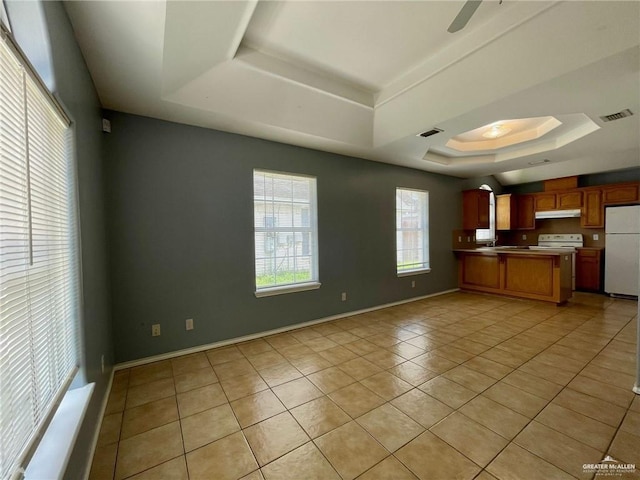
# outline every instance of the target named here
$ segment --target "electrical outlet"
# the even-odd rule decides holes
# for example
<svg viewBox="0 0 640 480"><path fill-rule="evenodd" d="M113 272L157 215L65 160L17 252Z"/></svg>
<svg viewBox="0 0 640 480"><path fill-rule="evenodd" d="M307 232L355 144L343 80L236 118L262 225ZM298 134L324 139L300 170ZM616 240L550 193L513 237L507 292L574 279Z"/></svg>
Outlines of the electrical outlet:
<svg viewBox="0 0 640 480"><path fill-rule="evenodd" d="M160 324L153 324L152 327L152 336L160 336L161 334L161 329Z"/></svg>
<svg viewBox="0 0 640 480"><path fill-rule="evenodd" d="M415 280L412 280L411 285L412 288L415 288Z"/></svg>
<svg viewBox="0 0 640 480"><path fill-rule="evenodd" d="M462 243L462 236L458 236L458 242L461 243Z"/></svg>
<svg viewBox="0 0 640 480"><path fill-rule="evenodd" d="M101 368L102 374L104 374L105 368L104 359L104 355L102 355L101 358Z"/></svg>
<svg viewBox="0 0 640 480"><path fill-rule="evenodd" d="M526 240L527 239L527 235L525 234L522 235L522 240Z"/></svg>
<svg viewBox="0 0 640 480"><path fill-rule="evenodd" d="M468 235L467 238L467 243L471 241L470 237Z"/></svg>
<svg viewBox="0 0 640 480"><path fill-rule="evenodd" d="M341 299L342 301L346 301L347 299L347 294L346 292L342 292Z"/></svg>
<svg viewBox="0 0 640 480"><path fill-rule="evenodd" d="M194 328L194 326L193 319L186 319L185 324L186 330L193 330Z"/></svg>
<svg viewBox="0 0 640 480"><path fill-rule="evenodd" d="M598 241L599 239L599 234L593 234L593 239L594 241Z"/></svg>

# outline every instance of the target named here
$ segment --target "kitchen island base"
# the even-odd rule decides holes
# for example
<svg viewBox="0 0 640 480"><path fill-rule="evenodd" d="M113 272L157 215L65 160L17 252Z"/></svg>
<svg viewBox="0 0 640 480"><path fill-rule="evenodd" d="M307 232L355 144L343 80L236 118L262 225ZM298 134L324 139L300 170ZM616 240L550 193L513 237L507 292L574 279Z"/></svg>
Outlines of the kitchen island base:
<svg viewBox="0 0 640 480"><path fill-rule="evenodd" d="M476 291L551 302L558 304L566 302L572 295L572 256L566 252L502 251L497 251L489 249L477 250L455 250L459 260L459 287L463 290Z"/></svg>

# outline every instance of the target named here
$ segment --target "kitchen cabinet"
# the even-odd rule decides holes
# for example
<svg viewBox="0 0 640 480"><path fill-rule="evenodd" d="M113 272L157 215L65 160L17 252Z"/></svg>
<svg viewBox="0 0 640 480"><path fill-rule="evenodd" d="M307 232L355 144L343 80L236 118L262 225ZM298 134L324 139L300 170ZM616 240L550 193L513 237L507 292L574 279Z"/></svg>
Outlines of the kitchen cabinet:
<svg viewBox="0 0 640 480"><path fill-rule="evenodd" d="M565 302L572 296L572 263L571 254L563 253L516 251L508 252L489 249L485 250L455 250L459 260L459 287L464 290L477 291L552 302L558 304Z"/></svg>
<svg viewBox="0 0 640 480"><path fill-rule="evenodd" d="M463 230L488 229L489 227L490 191L478 189L463 191Z"/></svg>
<svg viewBox="0 0 640 480"><path fill-rule="evenodd" d="M500 289L501 285L500 264L500 257L497 255L485 255L465 254L461 255L460 266L460 287L465 286L470 289Z"/></svg>
<svg viewBox="0 0 640 480"><path fill-rule="evenodd" d="M603 204L621 204L638 202L639 192L638 183L631 183L629 184L621 184L602 187L602 200Z"/></svg>
<svg viewBox="0 0 640 480"><path fill-rule="evenodd" d="M557 191L566 190L570 190L578 188L578 176L572 176L570 177L565 177L547 180L543 181L543 187L545 192Z"/></svg>
<svg viewBox="0 0 640 480"><path fill-rule="evenodd" d="M533 195L519 195L517 198L517 229L522 230L531 230L535 229L535 204Z"/></svg>
<svg viewBox="0 0 640 480"><path fill-rule="evenodd" d="M576 290L594 291L595 292L601 291L602 269L602 248L578 248L576 255Z"/></svg>
<svg viewBox="0 0 640 480"><path fill-rule="evenodd" d="M581 217L581 226L585 228L604 228L604 219L602 199L602 191L599 189L584 190L584 202Z"/></svg>
<svg viewBox="0 0 640 480"><path fill-rule="evenodd" d="M518 227L517 220L518 215L517 206L517 201L515 195L510 194L496 195L496 230L501 230L501 231L514 229Z"/></svg>
<svg viewBox="0 0 640 480"><path fill-rule="evenodd" d="M571 209L578 209L582 207L583 196L581 191L572 191L568 192L556 193L556 208L560 210Z"/></svg>
<svg viewBox="0 0 640 480"><path fill-rule="evenodd" d="M540 193L534 195L535 203L535 211L547 211L556 209L556 193Z"/></svg>

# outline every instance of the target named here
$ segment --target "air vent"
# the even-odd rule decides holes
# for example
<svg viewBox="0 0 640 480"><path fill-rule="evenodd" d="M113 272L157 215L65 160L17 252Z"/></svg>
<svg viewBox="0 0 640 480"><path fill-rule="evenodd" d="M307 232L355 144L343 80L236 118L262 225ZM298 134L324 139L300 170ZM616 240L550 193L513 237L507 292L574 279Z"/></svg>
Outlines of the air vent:
<svg viewBox="0 0 640 480"><path fill-rule="evenodd" d="M542 159L544 160L540 160L528 162L528 164L533 166L538 165L549 163L552 162L548 159Z"/></svg>
<svg viewBox="0 0 640 480"><path fill-rule="evenodd" d="M623 111L613 114L603 116L599 117L605 122L609 122L631 116L634 114L628 109L623 110Z"/></svg>
<svg viewBox="0 0 640 480"><path fill-rule="evenodd" d="M434 128L432 129L419 134L419 135L416 136L424 137L427 137L435 135L442 132L443 130L436 128Z"/></svg>

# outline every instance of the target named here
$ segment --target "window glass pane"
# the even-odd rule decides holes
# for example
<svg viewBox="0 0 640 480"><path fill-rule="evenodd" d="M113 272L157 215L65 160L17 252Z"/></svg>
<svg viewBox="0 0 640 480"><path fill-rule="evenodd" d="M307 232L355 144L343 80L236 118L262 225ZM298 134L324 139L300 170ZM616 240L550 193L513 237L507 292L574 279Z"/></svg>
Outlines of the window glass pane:
<svg viewBox="0 0 640 480"><path fill-rule="evenodd" d="M396 226L397 272L425 269L429 268L428 241L428 192L424 191L397 188L396 193Z"/></svg>
<svg viewBox="0 0 640 480"><path fill-rule="evenodd" d="M12 478L17 474L25 452L38 441L37 432L45 426L55 406L55 399L62 394L77 365L77 340L76 325L78 310L77 257L75 211L75 171L72 159L70 130L66 121L33 79L21 60L16 58L3 37L0 41L0 219L0 337L3 348L0 357L0 456L0 478Z"/></svg>
<svg viewBox="0 0 640 480"><path fill-rule="evenodd" d="M254 175L254 225L255 231L256 289L265 288L317 281L317 232L316 217L315 178L255 170ZM272 188L265 188L266 185L272 185Z"/></svg>
<svg viewBox="0 0 640 480"><path fill-rule="evenodd" d="M496 238L496 233L495 229L496 225L495 213L495 196L491 189L488 185L484 184L480 186L480 189L490 191L489 216L489 229L476 229L476 241L494 241Z"/></svg>

